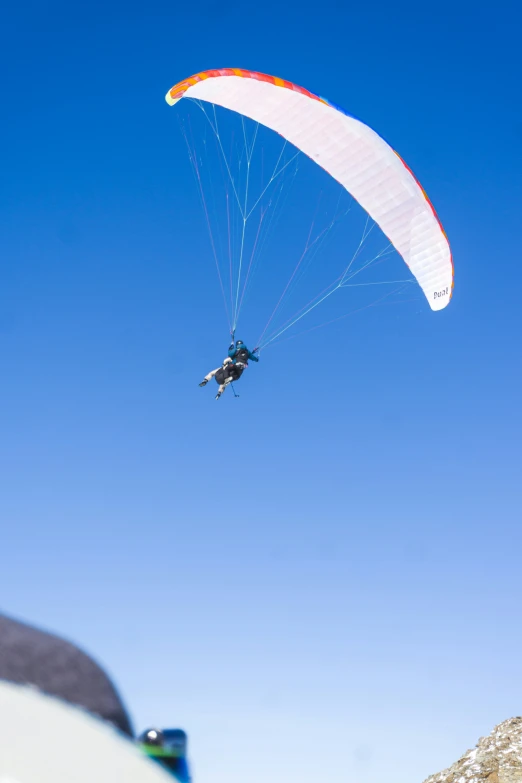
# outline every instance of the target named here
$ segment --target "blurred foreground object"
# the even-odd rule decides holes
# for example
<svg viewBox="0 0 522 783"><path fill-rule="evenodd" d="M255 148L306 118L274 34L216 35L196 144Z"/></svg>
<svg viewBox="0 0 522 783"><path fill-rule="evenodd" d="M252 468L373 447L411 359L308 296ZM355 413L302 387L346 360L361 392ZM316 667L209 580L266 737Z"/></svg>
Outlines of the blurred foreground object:
<svg viewBox="0 0 522 783"><path fill-rule="evenodd" d="M182 729L148 729L138 737L138 745L143 752L172 774L181 783L190 783L190 776L187 758L187 735Z"/></svg>
<svg viewBox="0 0 522 783"><path fill-rule="evenodd" d="M28 687L0 681L0 781L12 783L165 783L173 778L143 755L129 739L105 722L80 709Z"/></svg>
<svg viewBox="0 0 522 783"><path fill-rule="evenodd" d="M55 636L0 614L0 679L23 685L32 685L46 693L83 708L111 723L124 733L132 737L133 733L127 712L113 684L100 666L76 646Z"/></svg>

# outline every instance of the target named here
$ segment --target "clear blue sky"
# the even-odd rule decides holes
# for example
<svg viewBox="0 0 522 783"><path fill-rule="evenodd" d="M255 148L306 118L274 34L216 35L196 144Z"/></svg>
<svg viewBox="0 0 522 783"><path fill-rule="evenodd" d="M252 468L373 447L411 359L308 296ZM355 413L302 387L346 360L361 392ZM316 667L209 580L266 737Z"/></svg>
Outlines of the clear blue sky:
<svg viewBox="0 0 522 783"><path fill-rule="evenodd" d="M181 725L188 730L197 783L245 783L328 780L349 783L418 783L454 759L497 722L522 711L520 560L522 498L520 210L522 206L520 12L515 2L359 3L278 4L93 3L14 3L3 15L0 51L2 70L0 281L0 518L2 526L0 589L2 610L64 634L95 655L116 678L139 730L148 724ZM227 396L218 404L196 383L222 356L227 336L202 215L175 114L163 100L168 87L196 71L229 65L276 74L323 94L375 128L401 153L428 191L452 242L456 272L455 296L447 310L433 314L426 304L407 317L348 320L267 351L242 382L240 401Z"/></svg>

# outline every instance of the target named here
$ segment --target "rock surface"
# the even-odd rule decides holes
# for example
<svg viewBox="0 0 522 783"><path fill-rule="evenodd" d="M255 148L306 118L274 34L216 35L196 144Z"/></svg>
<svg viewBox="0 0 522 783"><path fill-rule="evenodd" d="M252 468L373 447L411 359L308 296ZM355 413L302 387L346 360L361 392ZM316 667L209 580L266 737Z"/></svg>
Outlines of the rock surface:
<svg viewBox="0 0 522 783"><path fill-rule="evenodd" d="M479 740L475 749L467 751L456 763L446 770L428 778L424 783L522 783L522 717L517 717L505 721L495 727L490 735Z"/></svg>

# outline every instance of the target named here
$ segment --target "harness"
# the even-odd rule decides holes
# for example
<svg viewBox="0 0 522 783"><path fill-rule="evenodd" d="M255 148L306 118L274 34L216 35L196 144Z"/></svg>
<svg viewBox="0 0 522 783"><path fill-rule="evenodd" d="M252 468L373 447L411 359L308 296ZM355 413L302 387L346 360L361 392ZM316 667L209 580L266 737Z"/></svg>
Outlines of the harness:
<svg viewBox="0 0 522 783"><path fill-rule="evenodd" d="M236 351L234 355L234 362L246 366L248 361L249 356L249 352L246 348L242 347Z"/></svg>

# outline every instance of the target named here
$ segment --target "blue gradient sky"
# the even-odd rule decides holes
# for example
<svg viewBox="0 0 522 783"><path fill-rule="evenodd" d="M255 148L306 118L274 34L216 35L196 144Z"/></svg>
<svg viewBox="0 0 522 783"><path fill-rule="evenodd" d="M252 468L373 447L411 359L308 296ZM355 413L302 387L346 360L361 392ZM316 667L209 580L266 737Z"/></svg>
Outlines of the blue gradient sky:
<svg viewBox="0 0 522 783"><path fill-rule="evenodd" d="M520 10L506 0L489 9L471 2L351 4L328 0L317 5L210 3L181 8L159 1L94 3L17 3L4 13L0 59L3 69L0 200L0 434L1 606L4 611L64 634L94 654L116 678L139 730L149 724L178 724L188 729L196 781L218 783L327 779L347 783L416 783L451 762L497 722L522 711L520 563L522 503L521 456L521 207ZM197 197L175 116L162 97L171 85L195 71L230 65L276 74L321 93L373 126L399 151L428 190L452 243L456 270L455 296L448 310L433 314L426 304L414 316L346 322L267 352L242 382L240 401L225 397L218 406L196 382L222 355L226 340L215 278L197 294L202 269L212 264ZM312 376L310 365L320 359L325 378Z"/></svg>

